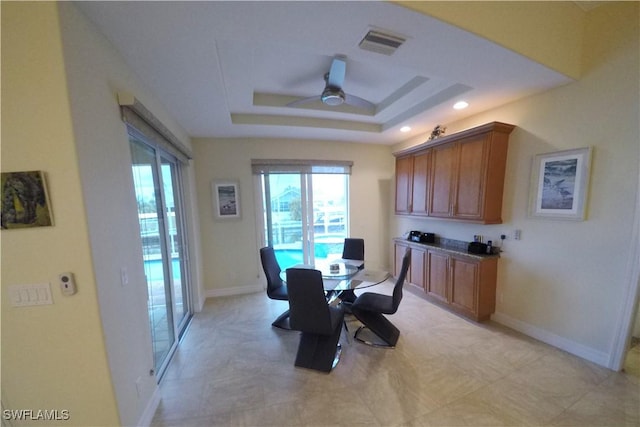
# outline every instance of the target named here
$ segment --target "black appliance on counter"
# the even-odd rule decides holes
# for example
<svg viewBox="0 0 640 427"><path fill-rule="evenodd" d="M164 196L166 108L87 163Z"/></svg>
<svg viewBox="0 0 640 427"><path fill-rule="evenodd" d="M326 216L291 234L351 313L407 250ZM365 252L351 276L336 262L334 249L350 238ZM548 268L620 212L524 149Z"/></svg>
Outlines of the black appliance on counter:
<svg viewBox="0 0 640 427"><path fill-rule="evenodd" d="M426 233L415 230L414 231L410 231L408 238L408 240L415 242L424 243L435 243L435 234L433 233Z"/></svg>
<svg viewBox="0 0 640 427"><path fill-rule="evenodd" d="M468 251L469 253L478 254L487 254L488 246L487 244L479 242L470 242L468 246Z"/></svg>

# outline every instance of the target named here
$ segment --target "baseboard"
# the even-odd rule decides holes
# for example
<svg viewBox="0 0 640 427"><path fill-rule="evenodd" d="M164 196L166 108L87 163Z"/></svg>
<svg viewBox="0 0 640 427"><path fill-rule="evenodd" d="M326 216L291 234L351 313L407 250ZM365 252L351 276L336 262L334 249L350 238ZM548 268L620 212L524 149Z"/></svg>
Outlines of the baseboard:
<svg viewBox="0 0 640 427"><path fill-rule="evenodd" d="M159 405L161 397L160 388L156 387L147 406L137 424L137 426L144 427L149 427L153 420L154 415Z"/></svg>
<svg viewBox="0 0 640 427"><path fill-rule="evenodd" d="M491 320L501 324L550 345L589 361L595 363L604 367L609 368L610 355L567 339L512 317L503 313L496 312L491 316Z"/></svg>
<svg viewBox="0 0 640 427"><path fill-rule="evenodd" d="M205 289L205 298L219 297L224 296L232 296L260 292L266 292L263 285L259 284L254 285L224 288L210 289Z"/></svg>

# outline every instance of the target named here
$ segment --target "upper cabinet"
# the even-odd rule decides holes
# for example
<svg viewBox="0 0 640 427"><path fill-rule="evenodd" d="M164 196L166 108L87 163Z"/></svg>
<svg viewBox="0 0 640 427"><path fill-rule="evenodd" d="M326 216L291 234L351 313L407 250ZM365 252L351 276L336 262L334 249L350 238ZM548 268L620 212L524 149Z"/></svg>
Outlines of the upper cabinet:
<svg viewBox="0 0 640 427"><path fill-rule="evenodd" d="M454 134L396 153L396 214L416 215L484 223L488 224L501 223L502 197L509 135L515 126L509 124L495 122Z"/></svg>

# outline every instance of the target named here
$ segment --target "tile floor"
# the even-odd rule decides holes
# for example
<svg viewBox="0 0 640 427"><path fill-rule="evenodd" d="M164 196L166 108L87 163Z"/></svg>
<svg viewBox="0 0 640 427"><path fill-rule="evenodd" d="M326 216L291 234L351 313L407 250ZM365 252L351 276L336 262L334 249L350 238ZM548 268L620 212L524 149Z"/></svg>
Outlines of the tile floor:
<svg viewBox="0 0 640 427"><path fill-rule="evenodd" d="M417 291L407 289L398 312L389 318L402 330L396 349L382 349L366 346L342 334L342 359L330 375L293 367L299 336L297 332L274 329L269 323L288 307L284 302L270 300L262 293L208 300L203 311L196 315L161 384L161 401L153 421L152 426L535 426L640 426L640 377L627 373L616 373L539 342L492 322L479 325L462 319L423 300ZM352 335L360 323L348 318L349 329ZM391 283L377 286L377 292L391 292Z"/></svg>

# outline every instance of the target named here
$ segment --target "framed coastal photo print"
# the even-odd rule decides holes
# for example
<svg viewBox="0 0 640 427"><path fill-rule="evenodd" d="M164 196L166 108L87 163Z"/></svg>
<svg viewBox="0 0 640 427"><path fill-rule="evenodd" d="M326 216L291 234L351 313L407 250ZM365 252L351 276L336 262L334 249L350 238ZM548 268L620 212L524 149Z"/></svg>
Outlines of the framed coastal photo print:
<svg viewBox="0 0 640 427"><path fill-rule="evenodd" d="M0 213L2 230L49 226L53 226L52 214L45 179L45 174L41 171L26 171L24 172L1 172L0 177L1 201Z"/></svg>
<svg viewBox="0 0 640 427"><path fill-rule="evenodd" d="M532 172L530 211L532 216L548 218L576 220L584 220L589 181L592 149L591 147L582 148L535 155Z"/></svg>
<svg viewBox="0 0 640 427"><path fill-rule="evenodd" d="M212 194L214 214L215 218L222 219L240 218L239 185L237 181L212 181Z"/></svg>

